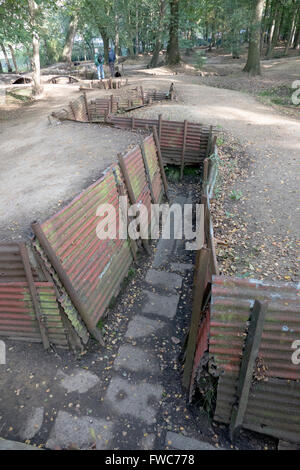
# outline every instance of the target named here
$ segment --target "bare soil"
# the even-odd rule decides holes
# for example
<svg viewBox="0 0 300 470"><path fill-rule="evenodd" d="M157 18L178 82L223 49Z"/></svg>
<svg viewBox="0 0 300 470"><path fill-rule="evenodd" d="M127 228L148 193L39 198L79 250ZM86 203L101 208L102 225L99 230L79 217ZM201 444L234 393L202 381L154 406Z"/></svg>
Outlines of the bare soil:
<svg viewBox="0 0 300 470"><path fill-rule="evenodd" d="M48 120L48 116L52 111L63 108L65 104L79 96L78 85L46 85L46 97L42 100L30 105L6 107L6 114L1 122L1 107L0 110L0 161L1 175L0 198L0 241L24 238L30 231L30 223L35 220L43 221L92 182L98 179L104 169L117 159L118 155L141 140L138 134L111 128L106 126L67 122L60 123L54 119ZM101 96L101 91L97 91L97 96ZM95 92L90 92L89 97L93 96Z"/></svg>
<svg viewBox="0 0 300 470"><path fill-rule="evenodd" d="M236 229L236 243L243 243L244 234L238 227L243 223L247 228L247 236L250 247L257 246L258 250L251 265L256 276L288 280L299 280L299 243L300 211L299 207L300 169L299 153L300 147L300 122L296 118L280 115L275 108L264 105L248 94L233 90L209 87L202 84L202 77L192 77L182 73L175 76L160 76L155 79L156 87L164 88L172 79L178 94L178 102L174 104L161 104L133 112L136 116L155 117L161 113L164 119L197 121L213 125L224 134L218 140L219 146L227 146L230 154L237 152L238 146L242 149L243 157L239 159L236 168L227 173L228 192L224 196L239 216ZM248 169L239 177L239 170L244 160L248 160ZM233 270L224 272L244 274L245 265L238 270L232 261ZM220 228L223 235L230 237L220 219ZM232 193L241 193L239 200L230 199ZM149 82L143 79L144 87Z"/></svg>
<svg viewBox="0 0 300 470"><path fill-rule="evenodd" d="M179 95L176 103L161 104L134 112L136 116L156 117L161 112L165 119L181 120L186 119L215 125L219 131L218 142L220 149L220 173L213 210L216 236L225 244L218 244L218 257L223 274L294 280L298 280L296 242L299 232L299 178L300 122L258 102L254 97L239 91L203 85L202 77L163 69L161 74L157 68L154 75L139 63L132 66L130 80L131 85L168 90L172 81ZM93 180L113 161L118 152L135 143L140 138L136 134L103 127L76 123L50 124L47 117L52 111L60 109L79 95L77 85L46 85L46 97L38 102L0 110L0 151L1 176L0 199L1 240L23 237L29 229L30 222L35 218L44 219ZM109 421L111 417L108 409L98 410L111 377L111 368L119 346L123 341L128 321L134 313L131 308L143 286L145 270L149 261L142 260L136 274L111 310L105 328L108 345L105 351L93 343L87 353L75 358L69 353L42 353L42 346L8 342L8 363L0 378L1 389L6 391L0 398L0 432L4 437L18 439L21 426L32 408L39 406L45 407L45 424L34 440L35 445L44 444L59 410L71 411L77 415L99 414ZM169 336L157 340L157 351L166 367L164 395L159 419L155 431L157 435L156 448L164 448L164 437L167 430L203 436L217 446L231 448L225 426L212 426L208 419L195 408L188 410L182 392L177 360L181 345L173 346ZM70 395L63 392L57 380L59 369L70 375L80 368L91 370L100 377L100 385L84 399L76 393ZM192 278L186 278L180 302L183 314L179 316L173 332L182 342L189 321ZM246 433L235 448L274 448L274 441ZM97 90L90 93L89 97L102 96L107 92Z"/></svg>

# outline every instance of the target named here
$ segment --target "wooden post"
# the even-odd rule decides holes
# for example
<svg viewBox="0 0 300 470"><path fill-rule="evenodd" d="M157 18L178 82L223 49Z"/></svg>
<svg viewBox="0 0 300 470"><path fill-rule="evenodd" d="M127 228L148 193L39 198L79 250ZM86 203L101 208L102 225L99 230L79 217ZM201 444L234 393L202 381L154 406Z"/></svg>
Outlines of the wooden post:
<svg viewBox="0 0 300 470"><path fill-rule="evenodd" d="M131 184L130 179L124 160L123 156L119 153L118 158L119 163L124 179L125 183L128 193L130 201L132 205L136 204L136 200L133 189ZM148 255L152 254L151 253L149 246L148 240L144 239L142 239L142 243L145 250Z"/></svg>
<svg viewBox="0 0 300 470"><path fill-rule="evenodd" d="M210 153L213 154L215 152L217 140L217 136L215 135L212 140L211 145Z"/></svg>
<svg viewBox="0 0 300 470"><path fill-rule="evenodd" d="M181 163L181 167L180 176L181 180L183 178L184 166L184 161L186 148L186 144L187 130L188 122L186 119L184 122L183 145L182 156Z"/></svg>
<svg viewBox="0 0 300 470"><path fill-rule="evenodd" d="M209 157L210 150L211 148L212 134L213 126L210 126L208 141L207 146L206 153L206 157Z"/></svg>
<svg viewBox="0 0 300 470"><path fill-rule="evenodd" d="M140 89L141 91L142 102L143 106L145 104L144 95L143 88L141 85Z"/></svg>
<svg viewBox="0 0 300 470"><path fill-rule="evenodd" d="M141 146L141 151L142 153L145 170L148 184L151 196L152 203L155 204L157 203L154 193L152 184L151 177L148 164L144 146L144 143L142 143Z"/></svg>
<svg viewBox="0 0 300 470"><path fill-rule="evenodd" d="M159 114L158 121L158 134L159 142L161 142L162 132L162 114Z"/></svg>
<svg viewBox="0 0 300 470"><path fill-rule="evenodd" d="M198 330L200 322L202 307L206 285L207 274L210 255L210 250L207 248L202 248L197 256L197 262L195 271L193 295L193 301L191 321L186 353L186 357L182 382L184 388L189 389L191 377L192 372L197 342Z"/></svg>
<svg viewBox="0 0 300 470"><path fill-rule="evenodd" d="M111 113L113 113L113 107L114 101L114 97L112 94L110 97L110 103Z"/></svg>
<svg viewBox="0 0 300 470"><path fill-rule="evenodd" d="M163 163L161 152L159 139L157 134L157 130L155 126L152 127L154 139L156 145L157 151L158 161L161 173L162 180L164 188L164 190L167 200L169 200L168 190L168 186Z"/></svg>
<svg viewBox="0 0 300 470"><path fill-rule="evenodd" d="M69 105L73 114L74 119L76 120L76 115L74 107L72 102L70 102Z"/></svg>
<svg viewBox="0 0 300 470"><path fill-rule="evenodd" d="M204 162L203 163L203 177L202 182L203 188L201 189L204 189L204 187L207 183L208 178L209 166L209 158L205 158Z"/></svg>
<svg viewBox="0 0 300 470"><path fill-rule="evenodd" d="M113 169L113 173L114 175L118 193L120 197L121 196L123 197L125 196L127 197L123 184L120 183L117 173L115 169ZM129 237L130 248L131 250L134 261L138 260L137 259L137 253L138 249L136 241L132 239ZM126 215L123 214L123 216L126 220L127 218L127 228L128 230L129 220L126 213Z"/></svg>
<svg viewBox="0 0 300 470"><path fill-rule="evenodd" d="M61 263L54 250L50 244L41 227L39 223L35 222L31 224L33 231L52 265L71 300L74 306L80 315L87 328L91 334L101 345L105 345L102 335L99 329L94 325L92 320L89 314L86 309L86 305L82 302L75 289L69 277L65 271Z"/></svg>
<svg viewBox="0 0 300 470"><path fill-rule="evenodd" d="M134 130L134 128L135 120L133 116L132 115L131 122L131 129Z"/></svg>
<svg viewBox="0 0 300 470"><path fill-rule="evenodd" d="M88 118L88 121L91 122L91 118L88 102L86 92L83 93L86 109L87 114Z"/></svg>
<svg viewBox="0 0 300 470"><path fill-rule="evenodd" d="M20 243L19 248L20 246L20 252L24 267L32 302L33 307L38 324L41 335L42 342L45 349L49 349L50 345L45 326L43 321L37 290L35 285L29 258L27 250L25 243Z"/></svg>
<svg viewBox="0 0 300 470"><path fill-rule="evenodd" d="M230 425L230 437L233 441L236 435L242 426L247 407L256 359L258 355L260 347L262 334L264 326L268 303L255 300L250 319L250 323L243 353L237 387L237 405L233 407Z"/></svg>

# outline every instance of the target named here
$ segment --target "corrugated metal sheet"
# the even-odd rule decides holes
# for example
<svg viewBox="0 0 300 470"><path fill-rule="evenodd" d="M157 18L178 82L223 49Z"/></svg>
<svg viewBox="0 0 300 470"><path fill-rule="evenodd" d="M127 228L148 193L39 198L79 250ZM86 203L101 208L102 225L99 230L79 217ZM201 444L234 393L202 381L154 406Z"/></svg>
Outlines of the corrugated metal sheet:
<svg viewBox="0 0 300 470"><path fill-rule="evenodd" d="M74 119L77 121L84 122L88 122L89 120L87 112L86 104L85 99L83 95L81 95L77 100L73 101L70 105L71 108L74 116Z"/></svg>
<svg viewBox="0 0 300 470"><path fill-rule="evenodd" d="M102 177L79 195L68 205L48 220L43 223L41 227L44 233L81 301L84 305L92 324L96 326L112 298L117 295L121 283L127 273L133 259L128 240L120 240L118 236L119 224L119 194L117 184L125 185L119 166L113 165L107 169ZM125 155L123 159L137 203L144 203L151 213L151 198L145 170L141 148L137 146ZM112 240L100 240L97 236L96 229L101 219L96 215L98 207L102 204L111 204L115 207L117 230L117 238ZM145 142L145 146L155 184L156 193L161 197L162 193L162 184L153 136L149 136Z"/></svg>
<svg viewBox="0 0 300 470"><path fill-rule="evenodd" d="M201 363L201 361L205 353L208 349L209 336L210 320L210 313L209 308L207 312L203 317L200 325L198 331L197 344L194 359L193 367L191 377L191 383L189 395L190 395L190 401L192 397L195 380L196 375Z"/></svg>
<svg viewBox="0 0 300 470"><path fill-rule="evenodd" d="M27 282L12 282L8 283L0 283L0 336L7 337L14 339L41 342L41 336L37 320L35 315ZM34 282L37 290L42 315L50 342L60 346L67 346L68 344L55 293L53 284L46 282Z"/></svg>
<svg viewBox="0 0 300 470"><path fill-rule="evenodd" d="M184 140L184 122L176 121L169 121L161 120L161 129L160 140L162 156L165 164L170 164L181 165ZM197 123L188 123L187 127L185 157L184 159L185 165L192 165L201 163L206 156L211 132L210 128ZM108 121L116 127L133 129L132 118L128 117L110 116ZM154 126L159 127L159 120L134 118L134 129L150 129Z"/></svg>
<svg viewBox="0 0 300 470"><path fill-rule="evenodd" d="M156 148L154 139L152 134L144 140L144 147L145 155L147 160L154 196L158 204L160 202L163 196L163 184L159 165Z"/></svg>
<svg viewBox="0 0 300 470"><path fill-rule="evenodd" d="M129 177L136 201L136 204L142 204L147 207L148 215L148 226L150 226L151 220L151 196L150 191L147 180L141 149L139 145L129 152L124 156L124 161Z"/></svg>
<svg viewBox="0 0 300 470"><path fill-rule="evenodd" d="M42 341L41 335L32 300L21 253L21 243L2 243L0 246L0 336L10 337L11 339L15 339L40 342ZM39 277L38 273L31 267L34 285L36 289L42 317L45 325L49 341L56 345L67 346L67 339L53 284Z"/></svg>
<svg viewBox="0 0 300 470"><path fill-rule="evenodd" d="M250 430L293 442L300 443L300 383L296 381L269 378L268 381L264 381L253 383L251 387L247 408L243 423L243 427ZM228 424L230 423L232 408L236 399L235 391L236 393L237 375L226 374L219 377L217 395L217 404L214 417L216 421Z"/></svg>
<svg viewBox="0 0 300 470"><path fill-rule="evenodd" d="M21 281L26 282L26 276L25 271L20 251L20 244L11 242L13 243L0 243L0 282L12 282ZM37 275L34 271L33 274L34 278L37 279Z"/></svg>
<svg viewBox="0 0 300 470"><path fill-rule="evenodd" d="M58 213L42 224L42 228L45 234L73 285L79 297L84 304L90 318L95 326L103 314L111 299L118 293L120 285L125 276L132 261L132 257L128 241L119 239L109 240L101 240L97 237L96 228L101 219L95 214L100 204L112 204L116 210L117 231L119 226L118 192L113 171L113 167L118 177L122 181L119 168L117 165L108 169L103 177L84 191Z"/></svg>
<svg viewBox="0 0 300 470"><path fill-rule="evenodd" d="M268 308L259 355L267 368L265 376L290 379L300 379L300 367L292 364L291 357L292 351L291 346L294 341L300 339L300 297L299 284L261 281L252 279L243 279L215 276L213 280L212 293L212 312L210 334L210 353L220 371L238 372L244 344L244 338L250 314L250 309L255 299L268 302Z"/></svg>
<svg viewBox="0 0 300 470"><path fill-rule="evenodd" d="M215 419L221 422L230 423L232 408L236 399L236 390L247 327L250 316L250 311L255 299L268 302L268 306L256 368L254 372L247 408L242 427L293 442L300 442L300 367L292 362L293 342L300 339L300 288L299 283L285 283L261 281L252 279L240 279L221 276L215 276L213 280L212 294L210 336L209 345L209 354L216 367L211 366L211 372L219 376Z"/></svg>

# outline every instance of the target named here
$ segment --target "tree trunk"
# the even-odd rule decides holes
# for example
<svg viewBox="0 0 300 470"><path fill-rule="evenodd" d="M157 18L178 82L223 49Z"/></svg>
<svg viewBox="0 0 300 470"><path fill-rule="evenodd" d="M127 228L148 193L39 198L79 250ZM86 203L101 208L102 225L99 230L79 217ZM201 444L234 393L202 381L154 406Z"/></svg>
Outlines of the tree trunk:
<svg viewBox="0 0 300 470"><path fill-rule="evenodd" d="M136 15L135 40L135 53L136 57L138 56L139 52L139 16L138 5L138 1L136 4Z"/></svg>
<svg viewBox="0 0 300 470"><path fill-rule="evenodd" d="M72 16L70 20L70 21L67 33L62 55L62 61L66 62L71 63L73 46L77 28L78 22L78 17L76 16Z"/></svg>
<svg viewBox="0 0 300 470"><path fill-rule="evenodd" d="M4 73L1 60L0 58L0 73Z"/></svg>
<svg viewBox="0 0 300 470"><path fill-rule="evenodd" d="M170 17L169 36L169 40L167 48L167 52L166 63L169 65L176 65L180 63L179 40L178 34L179 30L179 0L170 0Z"/></svg>
<svg viewBox="0 0 300 470"><path fill-rule="evenodd" d="M293 48L296 49L299 47L300 39L300 10L299 8L298 15L296 25L295 35L293 41Z"/></svg>
<svg viewBox="0 0 300 470"><path fill-rule="evenodd" d="M294 40L293 47L295 49L299 48L300 40L300 26L298 26L296 31Z"/></svg>
<svg viewBox="0 0 300 470"><path fill-rule="evenodd" d="M275 22L273 34L268 48L266 57L269 58L271 57L274 47L276 46L279 38L280 30L281 23L283 15L283 9L282 5L277 5L276 7L277 9L275 18Z"/></svg>
<svg viewBox="0 0 300 470"><path fill-rule="evenodd" d="M162 46L162 41L163 27L165 12L165 6L166 8L165 0L161 0L160 5L160 13L159 24L157 33L155 46L153 54L149 67L153 68L157 66L159 61L159 54L161 50Z"/></svg>
<svg viewBox="0 0 300 470"><path fill-rule="evenodd" d="M6 64L8 72L9 73L13 72L12 71L12 68L10 63L9 60L5 47L3 43L0 43L0 45L4 55L4 57Z"/></svg>
<svg viewBox="0 0 300 470"><path fill-rule="evenodd" d="M115 38L114 42L115 48L115 52L116 56L121 55L120 52L120 43L119 26L119 17L118 12L116 7L115 12Z"/></svg>
<svg viewBox="0 0 300 470"><path fill-rule="evenodd" d="M284 55L287 55L290 47L291 47L295 33L296 27L296 23L298 16L298 8L296 4L295 5L295 0L292 2L294 3L292 13L292 20L289 34L287 40L286 46L285 48Z"/></svg>
<svg viewBox="0 0 300 470"><path fill-rule="evenodd" d="M253 9L251 25L250 40L249 44L248 57L246 65L244 71L248 73L253 76L261 74L260 59L260 50L261 28L262 18L264 6L264 0L255 0L254 2Z"/></svg>
<svg viewBox="0 0 300 470"><path fill-rule="evenodd" d="M32 31L32 49L33 49L31 61L33 74L32 76L34 84L33 87L33 95L36 96L41 95L44 89L41 87L40 72L40 58L39 47L40 43L38 34L35 29L36 23L36 17L38 6L34 0L28 0L29 11L30 17L30 24Z"/></svg>
<svg viewBox="0 0 300 470"><path fill-rule="evenodd" d="M261 33L260 52L262 55L263 48L265 41L266 34L267 28L267 15L269 14L270 6L270 0L267 0L266 2L264 14L262 22Z"/></svg>
<svg viewBox="0 0 300 470"><path fill-rule="evenodd" d="M106 30L100 25L99 24L98 28L102 38L104 47L104 55L106 63L108 64L109 44L109 37L107 34Z"/></svg>
<svg viewBox="0 0 300 470"><path fill-rule="evenodd" d="M9 43L8 46L10 50L11 55L15 70L16 73L18 73L18 67L16 59L13 48Z"/></svg>

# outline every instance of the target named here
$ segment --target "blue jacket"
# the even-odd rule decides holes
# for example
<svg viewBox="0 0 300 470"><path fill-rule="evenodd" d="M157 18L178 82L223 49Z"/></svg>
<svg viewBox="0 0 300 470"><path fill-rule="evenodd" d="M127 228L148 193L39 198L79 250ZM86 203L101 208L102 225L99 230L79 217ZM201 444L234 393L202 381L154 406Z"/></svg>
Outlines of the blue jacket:
<svg viewBox="0 0 300 470"><path fill-rule="evenodd" d="M116 56L114 50L110 50L108 56L109 62L112 63L110 62L115 62L116 58Z"/></svg>

